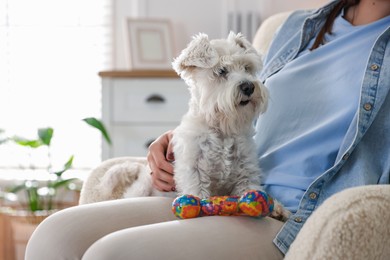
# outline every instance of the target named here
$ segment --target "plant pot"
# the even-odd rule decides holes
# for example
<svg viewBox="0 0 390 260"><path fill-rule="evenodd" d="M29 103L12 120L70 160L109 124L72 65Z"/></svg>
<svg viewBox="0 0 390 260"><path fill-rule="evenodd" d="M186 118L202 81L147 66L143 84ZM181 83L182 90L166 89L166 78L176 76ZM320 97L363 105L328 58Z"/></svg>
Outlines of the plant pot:
<svg viewBox="0 0 390 260"><path fill-rule="evenodd" d="M45 211L47 210L33 212L26 210L17 210L10 208L2 208L0 212L1 212L3 218L4 236L4 253L4 259L11 260L23 260L24 258L26 246L28 241L36 227L47 217L55 211Z"/></svg>

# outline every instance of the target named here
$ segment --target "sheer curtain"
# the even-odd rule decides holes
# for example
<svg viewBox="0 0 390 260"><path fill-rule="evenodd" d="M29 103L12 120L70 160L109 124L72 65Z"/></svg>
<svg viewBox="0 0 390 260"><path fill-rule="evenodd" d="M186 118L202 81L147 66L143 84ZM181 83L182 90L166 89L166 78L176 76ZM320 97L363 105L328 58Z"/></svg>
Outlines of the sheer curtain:
<svg viewBox="0 0 390 260"><path fill-rule="evenodd" d="M84 171L99 164L101 153L101 135L81 120L86 117L101 117L101 83L97 73L112 66L111 41L112 5L110 0L0 0L0 129L4 130L1 136L11 136L16 135L34 139L38 128L50 127L54 129L51 153L53 167L61 167L71 155L74 155L74 171ZM45 147L32 150L9 143L0 145L0 174L23 174L27 172L19 169L40 168L44 170L48 162Z"/></svg>

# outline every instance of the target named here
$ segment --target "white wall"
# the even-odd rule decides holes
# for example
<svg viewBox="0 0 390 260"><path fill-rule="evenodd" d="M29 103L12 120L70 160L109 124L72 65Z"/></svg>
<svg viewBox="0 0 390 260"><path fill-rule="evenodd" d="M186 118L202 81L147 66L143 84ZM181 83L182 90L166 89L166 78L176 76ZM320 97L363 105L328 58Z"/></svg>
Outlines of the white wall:
<svg viewBox="0 0 390 260"><path fill-rule="evenodd" d="M220 8L226 0L162 0L116 0L115 11L115 47L115 63L117 68L126 68L126 57L124 53L126 41L125 40L125 30L124 26L126 17L153 18L167 18L171 20L173 29L176 55L183 49L190 40L192 35L202 32L207 34L212 38L221 37L222 25L222 12L225 10Z"/></svg>
<svg viewBox="0 0 390 260"><path fill-rule="evenodd" d="M217 38L226 37L229 30L242 31L250 40L252 37L253 29L250 27L256 27L263 20L269 16L275 13L288 10L318 7L330 1L328 0L113 0L114 2L114 54L115 52L114 63L116 69L127 69L127 57L125 54L125 20L127 17L158 18L167 18L171 20L173 26L176 55L182 50L191 39L192 36L200 32L208 34L210 38ZM229 28L229 17L236 21L237 16L243 17L243 25L239 28L233 23L232 28ZM247 16L250 14L253 19L252 23L257 25L255 26L246 26Z"/></svg>

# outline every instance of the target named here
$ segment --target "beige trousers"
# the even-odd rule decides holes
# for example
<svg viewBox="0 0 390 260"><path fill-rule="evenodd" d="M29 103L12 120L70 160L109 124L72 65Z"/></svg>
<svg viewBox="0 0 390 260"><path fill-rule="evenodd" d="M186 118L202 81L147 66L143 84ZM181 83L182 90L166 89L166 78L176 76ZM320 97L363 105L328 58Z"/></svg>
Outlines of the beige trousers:
<svg viewBox="0 0 390 260"><path fill-rule="evenodd" d="M129 259L178 259L182 260L201 259L243 259L247 260L252 259L282 259L283 255L272 242L283 223L270 218L257 219L248 217L202 217L193 219L179 220L170 211L171 198L149 197L145 198L126 199L87 204L63 210L49 217L37 228L29 242L26 251L26 260L61 259L110 260Z"/></svg>

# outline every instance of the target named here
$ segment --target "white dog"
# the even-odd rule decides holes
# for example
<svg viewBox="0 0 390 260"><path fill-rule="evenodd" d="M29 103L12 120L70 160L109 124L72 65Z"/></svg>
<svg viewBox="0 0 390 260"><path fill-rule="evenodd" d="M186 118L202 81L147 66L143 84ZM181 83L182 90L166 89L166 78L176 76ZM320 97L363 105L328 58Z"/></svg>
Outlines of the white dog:
<svg viewBox="0 0 390 260"><path fill-rule="evenodd" d="M207 35L201 34L197 35L175 60L173 66L177 73L187 82L191 95L188 112L184 116L180 124L174 131L172 140L175 154L174 171L174 178L178 194L190 194L203 198L218 195L241 195L246 191L252 189L261 189L261 179L254 141L254 122L259 115L266 110L268 98L267 91L263 85L257 78L257 74L262 68L261 58L248 41L240 34L230 33L227 39L209 40ZM119 191L124 197L144 196L157 195L156 190L152 189L149 167L145 164L134 164L124 163L109 168L100 180L100 196L105 193L109 195ZM274 209L273 217L284 218L289 214L277 201Z"/></svg>
<svg viewBox="0 0 390 260"><path fill-rule="evenodd" d="M189 45L173 63L174 68L190 87L191 97L189 104L189 110L183 118L181 123L175 130L173 136L173 144L175 156L174 175L177 191L181 194L185 193L205 198L215 195L241 195L249 189L260 189L260 171L253 138L254 134L254 120L266 109L268 97L266 89L259 81L256 76L262 66L260 57L248 41L240 34L230 33L227 39L209 41L207 35L203 34L197 35Z"/></svg>

